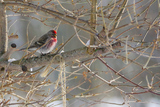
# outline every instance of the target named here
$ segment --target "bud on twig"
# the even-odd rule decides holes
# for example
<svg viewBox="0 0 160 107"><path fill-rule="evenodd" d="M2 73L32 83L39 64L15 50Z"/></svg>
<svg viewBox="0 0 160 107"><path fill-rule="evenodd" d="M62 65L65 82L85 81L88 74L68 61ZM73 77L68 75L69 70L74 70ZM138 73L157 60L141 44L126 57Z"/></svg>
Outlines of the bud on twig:
<svg viewBox="0 0 160 107"><path fill-rule="evenodd" d="M0 58L0 60L8 60L12 52L13 53L16 49L16 44L14 42L12 45L11 43L11 47L8 51L7 49L7 52L3 54Z"/></svg>

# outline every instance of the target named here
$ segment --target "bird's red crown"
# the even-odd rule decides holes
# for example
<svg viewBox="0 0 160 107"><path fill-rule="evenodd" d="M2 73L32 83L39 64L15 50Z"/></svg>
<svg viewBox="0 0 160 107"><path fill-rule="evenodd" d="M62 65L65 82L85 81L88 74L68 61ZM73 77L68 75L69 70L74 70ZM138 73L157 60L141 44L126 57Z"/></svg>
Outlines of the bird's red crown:
<svg viewBox="0 0 160 107"><path fill-rule="evenodd" d="M54 29L53 32L54 34L58 34L57 33Z"/></svg>

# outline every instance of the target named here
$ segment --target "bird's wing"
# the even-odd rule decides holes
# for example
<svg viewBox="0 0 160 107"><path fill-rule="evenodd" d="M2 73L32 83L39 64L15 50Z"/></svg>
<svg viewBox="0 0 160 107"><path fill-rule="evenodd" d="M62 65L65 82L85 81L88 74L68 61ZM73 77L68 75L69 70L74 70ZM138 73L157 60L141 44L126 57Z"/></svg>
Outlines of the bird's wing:
<svg viewBox="0 0 160 107"><path fill-rule="evenodd" d="M34 46L41 46L45 44L48 38L47 34L44 35L37 40L34 44Z"/></svg>

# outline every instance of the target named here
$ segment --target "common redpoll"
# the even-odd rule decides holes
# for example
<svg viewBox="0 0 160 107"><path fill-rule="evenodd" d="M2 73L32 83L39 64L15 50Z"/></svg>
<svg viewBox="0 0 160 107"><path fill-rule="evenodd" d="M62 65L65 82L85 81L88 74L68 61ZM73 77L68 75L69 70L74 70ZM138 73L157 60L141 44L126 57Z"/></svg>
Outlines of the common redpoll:
<svg viewBox="0 0 160 107"><path fill-rule="evenodd" d="M44 54L51 52L55 47L57 43L57 35L56 37L57 33L55 30L51 30L49 31L38 39L35 43L27 48L23 48L19 50L23 50L28 49L29 51L32 50L37 50L37 52Z"/></svg>
<svg viewBox="0 0 160 107"><path fill-rule="evenodd" d="M103 29L98 33L97 37L98 37L100 41L98 41L98 44L104 43L102 44L107 43L107 39L108 39L105 31L105 27L103 27Z"/></svg>
<svg viewBox="0 0 160 107"><path fill-rule="evenodd" d="M107 39L108 41L107 35L105 29L105 27L103 27L103 29L98 33L95 35L97 36L99 40L96 40L95 45L100 45L101 44L102 45L107 43L108 42ZM88 40L86 44L86 46L89 46L90 44L90 40Z"/></svg>

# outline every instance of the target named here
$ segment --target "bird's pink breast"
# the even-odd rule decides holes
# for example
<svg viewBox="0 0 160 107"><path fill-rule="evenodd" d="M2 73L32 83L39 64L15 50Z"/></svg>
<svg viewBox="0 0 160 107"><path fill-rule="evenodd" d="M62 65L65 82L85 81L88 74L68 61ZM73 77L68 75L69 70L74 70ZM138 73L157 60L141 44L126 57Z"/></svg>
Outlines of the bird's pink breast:
<svg viewBox="0 0 160 107"><path fill-rule="evenodd" d="M49 42L48 48L49 46L49 51L53 50L56 45L57 41L57 39L56 38L52 38Z"/></svg>

